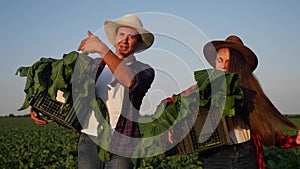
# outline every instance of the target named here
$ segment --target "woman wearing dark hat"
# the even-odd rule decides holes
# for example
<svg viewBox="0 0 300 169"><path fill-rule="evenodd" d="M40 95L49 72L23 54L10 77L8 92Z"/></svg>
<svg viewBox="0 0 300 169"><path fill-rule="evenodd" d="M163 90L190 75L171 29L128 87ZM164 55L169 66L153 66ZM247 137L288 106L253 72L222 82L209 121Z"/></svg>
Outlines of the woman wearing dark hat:
<svg viewBox="0 0 300 169"><path fill-rule="evenodd" d="M238 74L240 77L239 85L243 90L245 98L244 106L237 108L235 117L226 117L226 120L229 127L229 132L232 144L220 150L207 158L204 162L204 168L264 168L265 164L263 160L263 153L262 146L268 147L272 146L276 146L283 148L295 147L300 144L300 132L298 132L298 136L286 136L282 135L281 127L286 126L293 129L297 129L297 126L280 113L263 91L258 81L253 74L258 64L258 60L254 52L246 46L245 46L240 38L236 36L230 36L225 40L211 41L205 45L203 50L206 60L215 68L227 72L232 72Z"/></svg>

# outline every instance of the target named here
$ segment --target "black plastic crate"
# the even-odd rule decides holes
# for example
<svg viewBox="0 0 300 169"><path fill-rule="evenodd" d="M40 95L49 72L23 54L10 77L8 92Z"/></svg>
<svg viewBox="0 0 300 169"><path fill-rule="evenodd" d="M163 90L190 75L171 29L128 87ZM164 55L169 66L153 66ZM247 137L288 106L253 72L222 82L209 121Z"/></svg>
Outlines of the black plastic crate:
<svg viewBox="0 0 300 169"><path fill-rule="evenodd" d="M77 118L76 113L72 104L64 103L51 99L47 92L43 92L37 97L33 97L30 101L30 105L36 110L42 114L50 118L57 123L69 129L76 131L80 131L82 127L81 126Z"/></svg>
<svg viewBox="0 0 300 169"><path fill-rule="evenodd" d="M220 113L209 113L209 109L200 109L197 115L195 123L192 126L191 119L183 119L179 122L181 129L185 130L186 129L191 129L187 132L189 132L176 146L164 153L164 155L168 156L173 155L184 155L197 152L202 152L206 150L230 144L230 139L225 119L222 117L220 121ZM168 144L170 144L166 136L162 136L159 142L161 149L165 150ZM203 127L206 120L208 121L210 125L208 125L204 131L209 131L206 133L202 131ZM178 125L174 131L178 130ZM200 136L201 130L202 132L201 137ZM199 138L205 140L199 140Z"/></svg>

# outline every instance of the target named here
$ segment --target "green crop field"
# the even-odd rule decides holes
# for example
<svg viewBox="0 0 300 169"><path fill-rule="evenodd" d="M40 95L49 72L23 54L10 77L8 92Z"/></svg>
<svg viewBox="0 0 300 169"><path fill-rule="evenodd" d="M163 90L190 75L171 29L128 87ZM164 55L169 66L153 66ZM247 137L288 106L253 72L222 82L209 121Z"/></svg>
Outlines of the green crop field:
<svg viewBox="0 0 300 169"><path fill-rule="evenodd" d="M60 126L55 123L51 123L47 125L36 125L30 118L20 117L16 117L12 118L0 118L0 166L3 168L77 168L77 156L76 143L77 139L75 133Z"/></svg>
<svg viewBox="0 0 300 169"><path fill-rule="evenodd" d="M28 117L0 117L0 167L3 168L56 168L77 168L77 152L76 147L77 137L74 132L56 124L57 123L51 123L47 125L37 125ZM158 169L173 168L188 168L192 169L196 168L200 168L201 164L196 153L185 156L175 156L163 158L161 156L145 159L141 163L141 168L148 168L146 169L154 168ZM300 168L300 149L285 149L271 148L269 149L265 149L265 158L268 168L294 168ZM296 117L290 118L300 126L300 118ZM296 134L296 131L290 131L286 130L285 134Z"/></svg>

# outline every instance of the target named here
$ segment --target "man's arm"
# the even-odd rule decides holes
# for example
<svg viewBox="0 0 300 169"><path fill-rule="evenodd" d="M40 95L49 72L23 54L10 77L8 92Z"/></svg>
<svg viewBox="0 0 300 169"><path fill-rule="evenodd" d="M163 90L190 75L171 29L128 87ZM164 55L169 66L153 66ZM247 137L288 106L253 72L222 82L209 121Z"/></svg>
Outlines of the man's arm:
<svg viewBox="0 0 300 169"><path fill-rule="evenodd" d="M130 68L109 49L98 37L93 35L90 31L88 31L88 35L89 37L83 40L77 50L81 50L85 53L98 53L103 59L119 82L126 87L130 87L135 83L135 79L133 73Z"/></svg>

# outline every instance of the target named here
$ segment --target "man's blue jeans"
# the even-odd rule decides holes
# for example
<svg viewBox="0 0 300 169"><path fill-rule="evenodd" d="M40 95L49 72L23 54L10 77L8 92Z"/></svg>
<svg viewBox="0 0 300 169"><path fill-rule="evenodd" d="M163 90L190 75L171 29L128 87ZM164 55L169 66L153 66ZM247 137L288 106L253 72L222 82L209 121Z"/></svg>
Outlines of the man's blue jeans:
<svg viewBox="0 0 300 169"><path fill-rule="evenodd" d="M90 137L93 137L88 135L84 133L81 133L79 138L78 145L78 169L102 169L102 167L103 163L100 160L98 154L97 146L96 145Z"/></svg>
<svg viewBox="0 0 300 169"><path fill-rule="evenodd" d="M105 169L133 169L134 167L132 163L130 158L120 156L116 155L112 155L111 160L105 163Z"/></svg>
<svg viewBox="0 0 300 169"><path fill-rule="evenodd" d="M93 136L90 136L84 133L81 133L80 136L78 144L78 168L81 169L131 169L134 167L131 161L131 158L124 157L116 155L112 155L110 160L109 161L104 163L99 159L97 146L93 141L92 139L94 139Z"/></svg>

